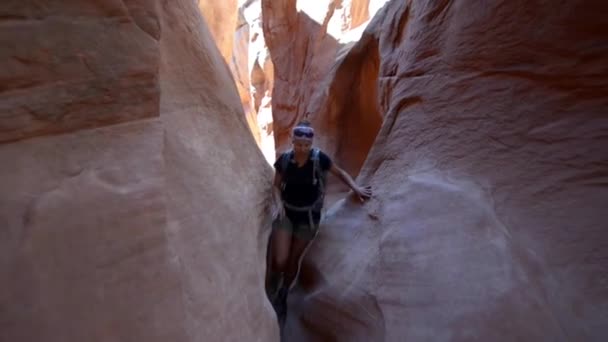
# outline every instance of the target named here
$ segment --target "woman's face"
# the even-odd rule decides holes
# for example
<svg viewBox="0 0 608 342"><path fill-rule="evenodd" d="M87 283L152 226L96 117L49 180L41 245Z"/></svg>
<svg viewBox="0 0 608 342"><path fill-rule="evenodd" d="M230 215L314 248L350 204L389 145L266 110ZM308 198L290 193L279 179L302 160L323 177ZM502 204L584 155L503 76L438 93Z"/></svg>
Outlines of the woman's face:
<svg viewBox="0 0 608 342"><path fill-rule="evenodd" d="M308 140L300 139L295 138L297 139L293 139L293 146L295 153L300 154L305 154L309 152L312 146L312 141Z"/></svg>

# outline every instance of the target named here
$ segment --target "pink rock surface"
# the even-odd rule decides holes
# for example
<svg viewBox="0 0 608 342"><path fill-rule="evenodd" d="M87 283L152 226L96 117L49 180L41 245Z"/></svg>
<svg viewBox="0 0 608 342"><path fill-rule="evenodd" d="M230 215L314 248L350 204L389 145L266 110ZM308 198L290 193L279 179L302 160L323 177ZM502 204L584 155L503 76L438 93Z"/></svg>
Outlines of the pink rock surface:
<svg viewBox="0 0 608 342"><path fill-rule="evenodd" d="M325 82L334 88L319 87L329 98L316 94L319 126L326 123L327 135L346 150L361 126L339 115L349 130L332 129L326 113L382 114L382 126L357 179L374 187L374 197L363 206L347 199L330 208L319 237L309 252L302 275L303 286L291 297L287 334L290 341L603 341L608 335L608 236L607 229L608 131L608 20L603 14L607 9L603 1L537 2L496 1L490 4L473 1L391 1L370 23L362 38L334 68L350 64L355 76L370 62L347 63L346 59L361 56L360 50L378 58L377 111L360 109L368 102L330 99L351 86L352 78L334 79L346 75L333 71ZM326 108L325 102L338 108Z"/></svg>
<svg viewBox="0 0 608 342"><path fill-rule="evenodd" d="M1 61L2 84L11 87L2 89L2 142L0 146L0 341L271 341L279 339L277 325L263 288L268 200L271 174L246 124L239 97L227 67L194 1L186 0L157 2L81 1L10 3L2 3L2 54L10 57ZM54 120L36 125L20 115L24 103L41 108L43 114ZM81 56L90 56L90 63L78 62Z"/></svg>

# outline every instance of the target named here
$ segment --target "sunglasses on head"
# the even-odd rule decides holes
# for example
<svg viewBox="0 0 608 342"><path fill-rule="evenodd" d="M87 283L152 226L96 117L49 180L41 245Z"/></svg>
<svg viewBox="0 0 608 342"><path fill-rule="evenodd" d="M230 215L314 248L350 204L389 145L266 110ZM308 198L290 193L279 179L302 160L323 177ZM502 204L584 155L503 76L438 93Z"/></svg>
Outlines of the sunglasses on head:
<svg viewBox="0 0 608 342"><path fill-rule="evenodd" d="M296 128L293 132L294 136L297 137L302 137L313 138L314 134L314 132L310 130L306 129L300 129Z"/></svg>

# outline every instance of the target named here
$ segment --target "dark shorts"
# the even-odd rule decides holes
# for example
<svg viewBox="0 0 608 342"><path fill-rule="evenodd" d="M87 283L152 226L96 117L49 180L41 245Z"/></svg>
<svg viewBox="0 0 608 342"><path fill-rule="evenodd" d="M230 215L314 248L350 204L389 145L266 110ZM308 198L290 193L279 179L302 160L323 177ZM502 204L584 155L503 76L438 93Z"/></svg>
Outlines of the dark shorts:
<svg viewBox="0 0 608 342"><path fill-rule="evenodd" d="M286 214L283 219L275 219L273 222L273 229L285 229L298 238L309 240L313 239L317 234L321 217L321 211L311 211L312 219L312 227L311 222L308 212L298 212L285 209Z"/></svg>

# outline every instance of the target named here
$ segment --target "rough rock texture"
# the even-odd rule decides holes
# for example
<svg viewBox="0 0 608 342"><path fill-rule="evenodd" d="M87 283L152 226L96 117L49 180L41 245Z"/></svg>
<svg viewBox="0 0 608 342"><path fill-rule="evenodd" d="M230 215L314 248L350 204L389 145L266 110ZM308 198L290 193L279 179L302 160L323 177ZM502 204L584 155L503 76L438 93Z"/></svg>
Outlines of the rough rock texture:
<svg viewBox="0 0 608 342"><path fill-rule="evenodd" d="M386 0L375 1L365 0L341 1L327 0L321 1L271 0L262 0L263 24L265 40L273 60L275 78L272 96L272 105L275 143L278 153L287 148L290 128L301 119L311 114L307 110L313 95L329 72L344 44L357 39L368 20Z"/></svg>
<svg viewBox="0 0 608 342"><path fill-rule="evenodd" d="M246 126L239 99L227 68L195 4L189 0L158 1L47 2L3 2L0 6L2 21L2 80L1 101L0 194L0 341L274 341L279 337L273 312L266 300L263 287L266 233L266 203L271 173ZM25 104L43 110L35 123L22 111Z"/></svg>
<svg viewBox="0 0 608 342"><path fill-rule="evenodd" d="M365 80L378 56L377 111L369 110L371 116L383 115L383 123L357 181L373 185L375 196L363 206L347 198L330 209L317 241L310 250L302 274L303 286L291 299L287 334L290 341L604 341L608 335L608 212L608 161L608 20L604 1L496 1L482 5L477 1L392 1L378 13L358 44L334 68L352 68L353 77ZM329 79L332 88L320 87L337 101L315 94L317 101L345 108L320 109L319 114L353 112L360 118L369 103L362 100L343 101L343 89L353 86ZM337 138L346 148L360 127L351 121L352 132L340 132ZM287 94L302 85L297 83L276 85ZM273 57L278 74L290 73ZM373 61L348 62L349 58L358 59L366 53ZM329 77L347 77L336 71ZM270 22L268 27L280 27L278 22Z"/></svg>

